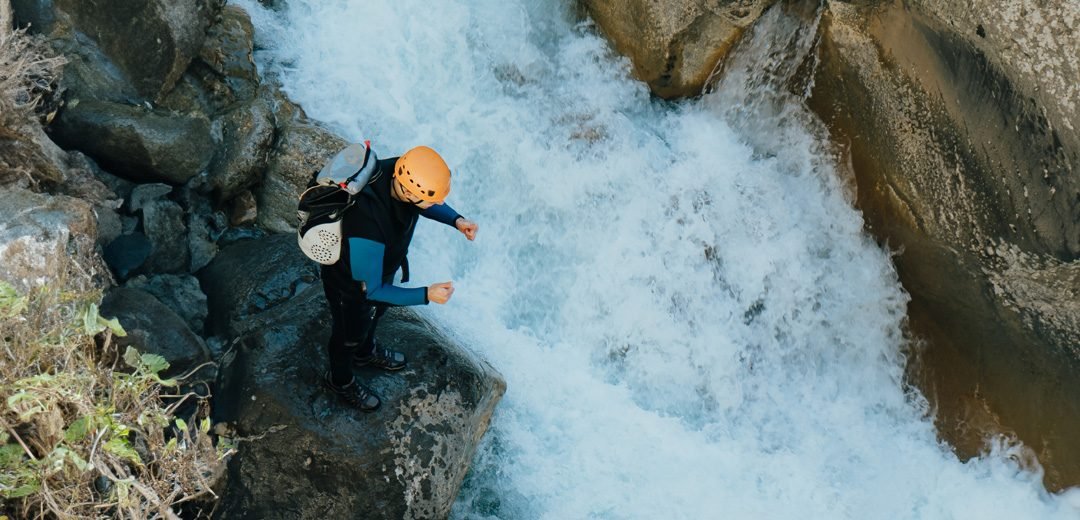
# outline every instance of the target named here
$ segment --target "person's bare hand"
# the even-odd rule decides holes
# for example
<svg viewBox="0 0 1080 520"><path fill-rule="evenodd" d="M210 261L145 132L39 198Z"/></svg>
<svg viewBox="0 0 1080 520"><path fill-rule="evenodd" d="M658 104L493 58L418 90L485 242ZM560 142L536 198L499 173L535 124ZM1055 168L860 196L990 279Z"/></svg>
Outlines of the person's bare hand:
<svg viewBox="0 0 1080 520"><path fill-rule="evenodd" d="M455 227L462 233L463 233L468 240L473 241L478 230L478 224L463 217L457 219L455 222Z"/></svg>
<svg viewBox="0 0 1080 520"><path fill-rule="evenodd" d="M445 304L451 297L454 291L452 282L444 282L430 285L427 289L427 297L430 302L441 304Z"/></svg>

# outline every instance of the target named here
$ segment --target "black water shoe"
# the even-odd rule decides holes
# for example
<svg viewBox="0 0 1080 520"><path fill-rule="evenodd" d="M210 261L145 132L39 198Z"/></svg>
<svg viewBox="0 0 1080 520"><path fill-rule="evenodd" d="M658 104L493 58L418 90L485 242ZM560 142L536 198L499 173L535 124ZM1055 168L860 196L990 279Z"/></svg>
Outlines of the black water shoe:
<svg viewBox="0 0 1080 520"><path fill-rule="evenodd" d="M357 381L355 376L351 382L343 386L338 386L333 383L330 372L327 372L324 381L327 387L349 405L365 412L372 412L378 409L382 403L379 397L375 395L373 391Z"/></svg>
<svg viewBox="0 0 1080 520"><path fill-rule="evenodd" d="M352 364L354 368L358 368L370 366L389 371L395 371L400 370L406 366L407 361L404 353L380 347L377 343L372 354L365 356L354 356Z"/></svg>

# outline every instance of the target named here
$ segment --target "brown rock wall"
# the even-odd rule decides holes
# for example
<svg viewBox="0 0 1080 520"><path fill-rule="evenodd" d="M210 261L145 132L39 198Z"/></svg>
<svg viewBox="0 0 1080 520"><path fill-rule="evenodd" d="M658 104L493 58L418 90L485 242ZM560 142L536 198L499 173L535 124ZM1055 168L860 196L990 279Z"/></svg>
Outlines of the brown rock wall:
<svg viewBox="0 0 1080 520"><path fill-rule="evenodd" d="M823 23L811 106L828 125L835 142L849 154L858 186L857 200L871 232L902 252L895 260L903 284L913 297L909 309L913 331L931 342L919 357L917 381L938 407L941 432L966 456L982 450L983 434L1009 430L1034 449L1047 467L1047 482L1053 487L1080 481L1080 454L1067 432L1080 428L1080 362L1076 267L1080 241L1080 141L1060 116L1070 111L1067 83L1073 69L1049 41L1019 51L1016 47L1027 38L1018 34L1010 48L996 49L982 41L989 38L987 25L968 27L971 13L953 20L939 18L957 13L934 2L846 2L830 1ZM1022 65L1009 59L1012 52L1048 55ZM1032 78L1028 65L1058 78ZM1007 10L982 1L983 13ZM1062 95L1046 96L1041 93L1055 84ZM1062 13L1076 9L1059 2Z"/></svg>
<svg viewBox="0 0 1080 520"><path fill-rule="evenodd" d="M665 98L685 97L699 94L719 61L723 59L738 40L744 31L774 0L671 0L660 2L649 0L614 1L610 0L584 0L584 5L619 52L630 57L637 77L648 84L654 93Z"/></svg>
<svg viewBox="0 0 1080 520"><path fill-rule="evenodd" d="M990 0L910 0L910 4L918 11L936 19L979 49L995 67L999 69L1029 97L1036 99L1053 126L1074 139L1080 131L1080 22L1080 3L1070 0L1016 0L1012 1Z"/></svg>

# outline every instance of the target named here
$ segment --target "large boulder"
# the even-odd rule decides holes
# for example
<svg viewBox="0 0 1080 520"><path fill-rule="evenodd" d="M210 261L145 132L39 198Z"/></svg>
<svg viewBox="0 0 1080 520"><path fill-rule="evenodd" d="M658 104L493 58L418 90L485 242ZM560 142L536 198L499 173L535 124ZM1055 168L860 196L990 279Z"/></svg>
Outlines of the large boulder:
<svg viewBox="0 0 1080 520"><path fill-rule="evenodd" d="M141 275L126 281L125 287L141 290L153 296L160 302L169 308L186 323L189 329L196 334L202 334L208 313L206 295L202 292L198 279L190 275L157 274L149 276Z"/></svg>
<svg viewBox="0 0 1080 520"><path fill-rule="evenodd" d="M856 146L874 149L875 162L882 165L881 177L898 199L907 200L923 234L980 251L999 239L1066 262L1080 258L1080 178L1076 174L1080 164L1080 83L1080 36L1061 22L1044 25L1048 37L1040 39L1027 36L1030 26L1000 32L992 37L1009 41L1009 52L1002 55L1000 46L985 43L992 33L967 18L937 18L938 12L895 6L869 8L832 1L824 24L823 63L817 74L826 83L814 90L816 108L835 126L857 125ZM1080 3L1061 1L1048 3L1040 15L1053 20L1080 18ZM978 1L977 12L1013 12L1003 2ZM1017 64L1020 53L1034 57ZM1038 67L1040 74L1030 73L1031 66Z"/></svg>
<svg viewBox="0 0 1080 520"><path fill-rule="evenodd" d="M258 317L292 299L309 287L321 287L318 265L302 255L294 234L278 234L259 240L244 240L224 248L198 275L208 297L208 333L228 337L239 337L262 324Z"/></svg>
<svg viewBox="0 0 1080 520"><path fill-rule="evenodd" d="M219 149L217 156L210 166L210 184L215 192L216 200L221 203L232 199L260 182L262 174L266 170L275 132L275 123L272 104L268 93L240 104L220 117L223 133L222 145Z"/></svg>
<svg viewBox="0 0 1080 520"><path fill-rule="evenodd" d="M618 51L630 58L637 78L648 84L654 93L665 98L692 96L700 94L708 79L745 31L774 0L633 0L627 1L605 0L584 0L584 4L593 18Z"/></svg>
<svg viewBox="0 0 1080 520"><path fill-rule="evenodd" d="M0 190L0 210L5 215L0 221L0 279L23 292L60 279L73 267L83 273L106 272L95 250L96 224L93 207L88 203L72 197L37 193L25 189L12 187Z"/></svg>
<svg viewBox="0 0 1080 520"><path fill-rule="evenodd" d="M142 97L157 101L172 88L202 47L206 32L220 7L219 0L149 0L137 2L110 0L88 2L81 0L13 0L18 25L31 25L35 31L70 42L82 41L96 47L114 71Z"/></svg>
<svg viewBox="0 0 1080 520"><path fill-rule="evenodd" d="M182 376L211 361L210 354L203 340L189 329L185 321L151 294L135 288L119 287L109 291L102 300L100 313L104 316L116 317L128 335L114 339L121 352L129 345L144 353L153 353L161 356L171 365L162 375L167 377ZM212 375L214 370L200 370L197 375L204 380Z"/></svg>
<svg viewBox="0 0 1080 520"><path fill-rule="evenodd" d="M220 18L210 29L199 55L200 60L218 75L232 92L234 99L244 100L254 97L256 89L261 82L253 59L254 41L254 27L247 12L240 7L229 5L222 10Z"/></svg>
<svg viewBox="0 0 1080 520"><path fill-rule="evenodd" d="M181 113L196 111L216 115L233 109L237 104L249 101L256 96L261 82L253 60L254 38L254 29L249 16L243 9L235 6L227 6L207 32L207 37L199 53L172 92L162 100L162 106Z"/></svg>
<svg viewBox="0 0 1080 520"><path fill-rule="evenodd" d="M823 16L810 106L827 123L835 141L844 143L858 184L857 201L872 233L905 252L894 258L902 281L913 297L909 309L914 330L933 340L922 361L948 365L951 369L931 371L922 385L943 411L939 423L945 433L967 455L982 449L982 432L968 428L970 409L983 408L1040 453L1050 487L1080 482L1080 449L1066 432L1080 428L1080 310L1076 307L1078 267L1080 263L1080 100L1080 4L1067 0L1016 3L997 0L882 2L832 1Z"/></svg>
<svg viewBox="0 0 1080 520"><path fill-rule="evenodd" d="M236 353L213 406L218 420L228 422L240 443L229 469L230 482L219 509L220 518L314 519L325 518L446 518L505 383L490 366L440 337L432 326L407 309L393 309L383 320L377 339L385 345L406 352L411 362L405 370L390 374L367 370L358 374L384 398L381 410L368 415L343 405L319 383L326 368L325 346L330 334L329 316L320 284L293 284L288 276L303 277L311 263L297 249L293 235L275 235L260 240L242 242L224 249L201 274L213 310L236 309L215 326L236 338ZM245 280L220 292L212 280Z"/></svg>
<svg viewBox="0 0 1080 520"><path fill-rule="evenodd" d="M297 199L315 172L319 171L328 160L347 145L347 141L326 129L308 121L300 114L293 119L288 119L278 116L278 136L269 158L269 165L260 184L254 192L258 202L258 224L272 232L283 233L294 231L297 222L296 211Z"/></svg>
<svg viewBox="0 0 1080 520"><path fill-rule="evenodd" d="M161 181L176 185L182 184L207 168L214 153L215 143L208 118L201 114L178 115L145 107L102 101L73 99L61 113L55 125L55 135L61 145L78 149L93 157L110 170L140 182Z"/></svg>

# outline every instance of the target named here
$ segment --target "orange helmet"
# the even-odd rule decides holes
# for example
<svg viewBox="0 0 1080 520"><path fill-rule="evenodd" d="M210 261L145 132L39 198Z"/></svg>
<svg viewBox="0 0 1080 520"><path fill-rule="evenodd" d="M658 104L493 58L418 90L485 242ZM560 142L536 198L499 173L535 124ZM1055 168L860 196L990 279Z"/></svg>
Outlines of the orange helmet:
<svg viewBox="0 0 1080 520"><path fill-rule="evenodd" d="M451 171L439 154L429 147L423 146L413 147L396 161L394 177L408 192L427 202L439 204L443 203L450 191Z"/></svg>

